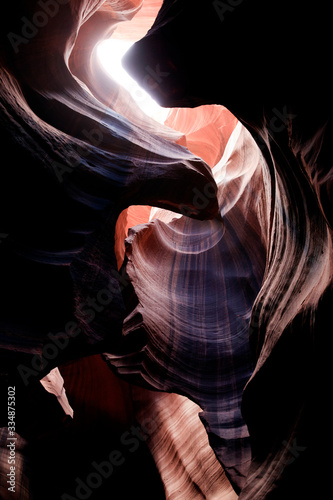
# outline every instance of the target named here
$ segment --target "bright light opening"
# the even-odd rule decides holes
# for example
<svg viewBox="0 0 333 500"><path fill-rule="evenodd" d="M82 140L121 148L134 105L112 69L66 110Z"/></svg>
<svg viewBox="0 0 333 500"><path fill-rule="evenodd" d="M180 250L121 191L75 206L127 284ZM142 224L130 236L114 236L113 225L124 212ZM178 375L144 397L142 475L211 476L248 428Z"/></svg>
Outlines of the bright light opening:
<svg viewBox="0 0 333 500"><path fill-rule="evenodd" d="M160 107L154 99L138 85L136 81L126 72L122 65L121 60L125 53L134 42L124 40L110 39L102 42L97 48L97 54L102 65L106 72L116 81L130 93L132 97L138 105L146 114L160 123L164 123L165 120L169 112L169 109Z"/></svg>

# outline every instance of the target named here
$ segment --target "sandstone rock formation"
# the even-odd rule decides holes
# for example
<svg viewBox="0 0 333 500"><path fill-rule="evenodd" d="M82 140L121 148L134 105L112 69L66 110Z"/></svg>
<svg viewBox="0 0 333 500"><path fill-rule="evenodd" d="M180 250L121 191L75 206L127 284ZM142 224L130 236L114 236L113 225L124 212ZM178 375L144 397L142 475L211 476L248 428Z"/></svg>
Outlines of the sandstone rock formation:
<svg viewBox="0 0 333 500"><path fill-rule="evenodd" d="M330 446L326 440L322 423L329 413L325 396L330 383L329 363L330 341L328 331L329 305L332 301L332 165L329 149L332 126L331 74L327 65L330 44L327 20L328 12L323 3L307 10L300 2L198 2L194 5L184 2L165 2L153 26L146 36L131 48L126 58L127 69L146 87L145 67L159 62L161 69L169 75L152 91L164 106L193 106L210 103L225 105L250 130L266 160L267 166L263 181L266 188L266 211L261 212L260 224L267 238L265 271L262 284L253 306L249 330L249 336L255 363L254 371L245 388L242 400L242 411L250 433L252 451L252 464L240 495L241 499L284 498L326 495L328 470L326 465L318 460ZM185 38L183 29L185 24L190 27Z"/></svg>
<svg viewBox="0 0 333 500"><path fill-rule="evenodd" d="M246 500L316 498L327 495L328 485L330 360L329 318L332 301L332 164L330 151L332 122L329 6L321 2L307 10L300 1L265 2L261 0L218 1L96 0L22 0L4 3L0 23L0 122L2 153L0 250L1 294L0 339L1 400L7 400L7 387L16 387L17 498L68 498L82 479L89 481L91 464L103 459L103 443L93 439L99 422L105 437L110 429L108 460L115 448L126 461L107 482L90 488L98 499L115 493L129 499L134 492L125 480L127 470L139 485L138 463L151 479L151 498ZM123 61L129 72L170 111L165 127L144 115L125 89L108 77L95 57L97 43L111 35L136 41ZM39 485L33 472L41 449L50 461L47 484L54 482L54 489ZM6 462L7 416L1 418L1 493L6 499ZM78 464L71 475L62 446L70 441ZM80 462L81 429L88 430L91 449ZM68 399L60 407L55 398L64 379ZM62 489L59 470L67 476Z"/></svg>

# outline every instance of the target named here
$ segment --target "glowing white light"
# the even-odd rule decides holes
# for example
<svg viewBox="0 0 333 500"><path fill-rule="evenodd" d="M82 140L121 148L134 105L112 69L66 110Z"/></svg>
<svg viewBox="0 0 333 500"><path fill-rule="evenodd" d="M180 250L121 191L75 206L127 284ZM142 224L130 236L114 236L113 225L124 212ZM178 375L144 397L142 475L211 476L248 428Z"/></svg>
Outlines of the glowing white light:
<svg viewBox="0 0 333 500"><path fill-rule="evenodd" d="M122 65L121 60L124 55L134 42L124 40L111 39L101 42L97 48L97 54L102 65L107 73L123 87L128 91L141 109L149 116L163 124L169 112L169 109L160 107L154 99L138 85L136 81L126 72Z"/></svg>

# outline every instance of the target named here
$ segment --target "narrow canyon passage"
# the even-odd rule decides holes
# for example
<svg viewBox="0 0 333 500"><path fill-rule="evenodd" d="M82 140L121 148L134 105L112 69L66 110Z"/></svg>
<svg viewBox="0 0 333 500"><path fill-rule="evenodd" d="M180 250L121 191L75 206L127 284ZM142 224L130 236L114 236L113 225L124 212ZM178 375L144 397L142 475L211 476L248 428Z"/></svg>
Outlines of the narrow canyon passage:
<svg viewBox="0 0 333 500"><path fill-rule="evenodd" d="M0 23L0 120L2 149L0 243L0 387L1 391L0 498L6 500L130 499L135 496L165 500L270 500L326 497L329 490L329 389L331 384L329 320L332 301L332 247L331 74L327 63L330 46L327 5L321 2L309 10L298 0L267 3L260 0L195 1L176 0L20 0L4 3Z"/></svg>

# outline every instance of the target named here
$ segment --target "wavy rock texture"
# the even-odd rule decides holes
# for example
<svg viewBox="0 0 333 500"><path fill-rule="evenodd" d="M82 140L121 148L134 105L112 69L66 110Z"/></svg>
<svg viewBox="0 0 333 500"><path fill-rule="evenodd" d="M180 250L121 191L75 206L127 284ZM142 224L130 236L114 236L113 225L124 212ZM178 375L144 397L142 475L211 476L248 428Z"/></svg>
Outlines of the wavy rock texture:
<svg viewBox="0 0 333 500"><path fill-rule="evenodd" d="M59 402L65 413L73 418L74 413L69 403L64 385L64 380L58 368L55 368L48 373L41 381L41 383L46 390L52 394L54 394Z"/></svg>
<svg viewBox="0 0 333 500"><path fill-rule="evenodd" d="M208 105L210 106L202 106L195 108L179 108L171 109L165 123L173 129L178 131L184 134L184 139L186 145L192 152L205 160L207 164L213 167L220 161L230 136L237 123L237 119L227 109L220 106Z"/></svg>
<svg viewBox="0 0 333 500"><path fill-rule="evenodd" d="M183 142L182 134L157 124L142 114L126 92L95 70L94 47L97 41L110 36L118 22L130 19L140 7L140 2L94 1L59 2L48 11L33 1L9 5L1 19L0 80L1 140L4 157L11 159L1 170L1 213L7 216L1 223L1 361L2 383L16 385L16 400L21 402L16 430L38 446L47 446L48 453L43 451L55 473L60 467L55 458L58 448L52 439L46 445L33 419L22 410L29 399L33 401L36 394L43 400L36 382L65 361L115 348L120 340L125 308L121 292L124 282L117 272L127 225L126 207L139 204L160 206L201 218L212 218L218 214L217 198L212 196L203 211L193 203L193 189L201 190L208 183L212 194L216 188L209 168L204 161L179 144ZM60 405L54 422L51 411L41 415L47 436L64 425ZM76 390L86 402L74 416L74 424L88 414L89 402L85 389L77 384ZM58 486L51 492L37 485L43 498L62 493L58 478L52 477ZM26 494L18 474L17 490L22 492L22 498L31 498L35 493ZM146 456L147 467L155 474ZM5 416L0 423L7 425ZM96 36L88 39L93 30ZM123 407L119 396L118 407ZM116 425L111 417L110 426ZM101 451L93 447L97 455Z"/></svg>
<svg viewBox="0 0 333 500"><path fill-rule="evenodd" d="M147 443L155 460L164 485L166 499L190 498L197 499L207 498L212 499L234 500L238 498L208 443L207 435L198 417L199 407L187 398L176 394L170 394L159 392L153 392L134 386L134 401L136 408L136 415L143 429L147 429L149 436Z"/></svg>
<svg viewBox="0 0 333 500"><path fill-rule="evenodd" d="M10 500L15 496L20 499L29 498L31 494L29 476L29 469L25 455L25 450L27 446L27 441L18 435L15 444L15 479L14 483L17 485L13 492L7 489L11 486L6 482L10 480L8 476L9 468L8 470L9 451L8 444L14 442L8 440L9 436L8 429L2 428L0 431L0 448L1 452L0 457L0 489L1 499L6 500Z"/></svg>
<svg viewBox="0 0 333 500"><path fill-rule="evenodd" d="M114 342L121 327L124 309L117 279L109 272L116 269L115 255L110 250L114 245L114 226L120 212L129 205L153 204L180 210L186 203L190 215L213 218L217 211L217 204L214 198L200 215L193 205L193 189L213 180L205 163L174 142L180 135L165 128L160 136L149 132L149 119L147 130L135 125L96 98L79 79L71 73L68 63L79 27L88 19L106 22L110 33L116 21L125 19L133 14L133 6L111 1L101 12L96 12L101 3L74 1L60 6L56 15L50 18L46 29L39 29L29 42L16 44L6 36L6 45L2 52L1 98L3 141L11 155L12 169L2 170L2 185L7 187L1 202L8 215L2 232L8 236L1 248L3 254L3 289L7 291L3 299L2 348L15 348L17 352L31 352L42 355L48 332L57 333L67 329L78 340L82 337L82 347L113 337ZM93 311L88 305L99 292L106 289L113 306ZM18 312L15 299L17 286L12 279L14 270L22 269L21 295L25 297L23 309ZM19 9L9 13L6 29L18 34L21 22ZM32 2L21 7L27 19L33 19L37 6ZM52 368L53 356L45 354L46 360L39 362L40 367ZM22 188L15 185L19 176ZM115 330L110 337L110 328Z"/></svg>
<svg viewBox="0 0 333 500"><path fill-rule="evenodd" d="M0 21L0 118L2 153L5 159L0 174L0 213L6 215L0 227L1 318L0 323L1 389L16 385L18 438L26 440L17 446L19 498L61 498L61 493L73 491L74 477L87 473L92 462L119 444L116 438L80 454L80 439L70 439L77 422L86 421L92 438L95 434L94 407L113 407L103 434L110 428L120 438L117 423L131 407L130 386L116 379L97 354L104 352L109 364L122 378L158 392L133 391L137 418L146 423L151 410L156 412L158 425L148 441L168 498L233 498L221 464L241 500L325 498L330 490L330 468L326 458L331 447L329 412L331 340L328 332L332 300L332 115L329 4L322 2L305 10L303 2L248 0L237 2L165 0L154 22L161 2L134 0L55 0L47 3L33 0L4 4ZM192 111L172 110L165 128L143 115L125 90L107 77L94 56L97 42L118 33L120 38L140 39L127 54L125 64L138 81L166 107L204 106ZM71 425L54 397L38 381L59 365L74 413ZM95 492L98 498L112 497L116 483L130 499L134 496L127 478L139 485L141 475L131 466L121 469L119 478ZM30 477L31 448L47 458L44 470L46 489L36 490L36 474ZM191 421L202 437L197 404L210 441L202 440L201 456L191 446ZM141 460L152 479L157 473L145 453L129 456L126 465ZM104 379L109 400L93 387L91 372ZM73 461L62 453L70 440L78 468L69 474ZM146 223L130 230L124 266L118 274L124 257L127 229L137 223ZM152 499L163 498L158 481L151 490ZM65 490L60 482L64 472L68 479ZM7 463L1 459L1 481ZM157 206L148 222L149 206ZM68 359L75 366L65 374ZM138 25L128 23L138 15Z"/></svg>
<svg viewBox="0 0 333 500"><path fill-rule="evenodd" d="M209 435L211 444L236 489L240 492L251 459L249 437L240 409L243 389L253 370L249 344L248 329L252 305L259 290L265 266L265 237L260 227L258 216L265 208L265 195L262 172L263 159L256 144L243 126L237 124L222 158L213 170L218 187L218 197L223 221L200 222L191 220L186 217L176 218L169 212L169 222L157 220L131 229L127 244L127 271L135 290L139 303L126 319L123 330L129 354L124 356L108 355L106 359L116 367L119 374L129 376L133 382L149 384L156 389L184 394L197 403L203 411L201 416ZM143 329L147 332L148 342L139 353L132 346ZM198 199L198 203L205 204L208 198Z"/></svg>
<svg viewBox="0 0 333 500"><path fill-rule="evenodd" d="M327 65L330 44L327 7L321 2L320 8L307 10L301 3L245 1L235 4L220 2L198 2L194 5L185 0L179 2L166 1L148 34L130 49L125 60L128 69L146 89L149 84L144 77L144 67L158 63L167 76L152 92L164 106L193 106L212 103L225 105L251 131L268 164L263 178L266 191L265 209L261 212L259 223L266 238L267 251L263 281L252 310L249 333L255 367L243 393L242 411L251 436L252 463L240 495L240 499L289 499L326 496L329 489L329 467L324 457L333 444L327 433L329 412L327 397L331 384L330 363L331 341L328 329L332 299L332 186L333 173L330 148L332 136L332 77ZM188 37L183 36L184 25L189 26ZM198 60L199 51L204 56ZM217 78L222 71L223 79Z"/></svg>

